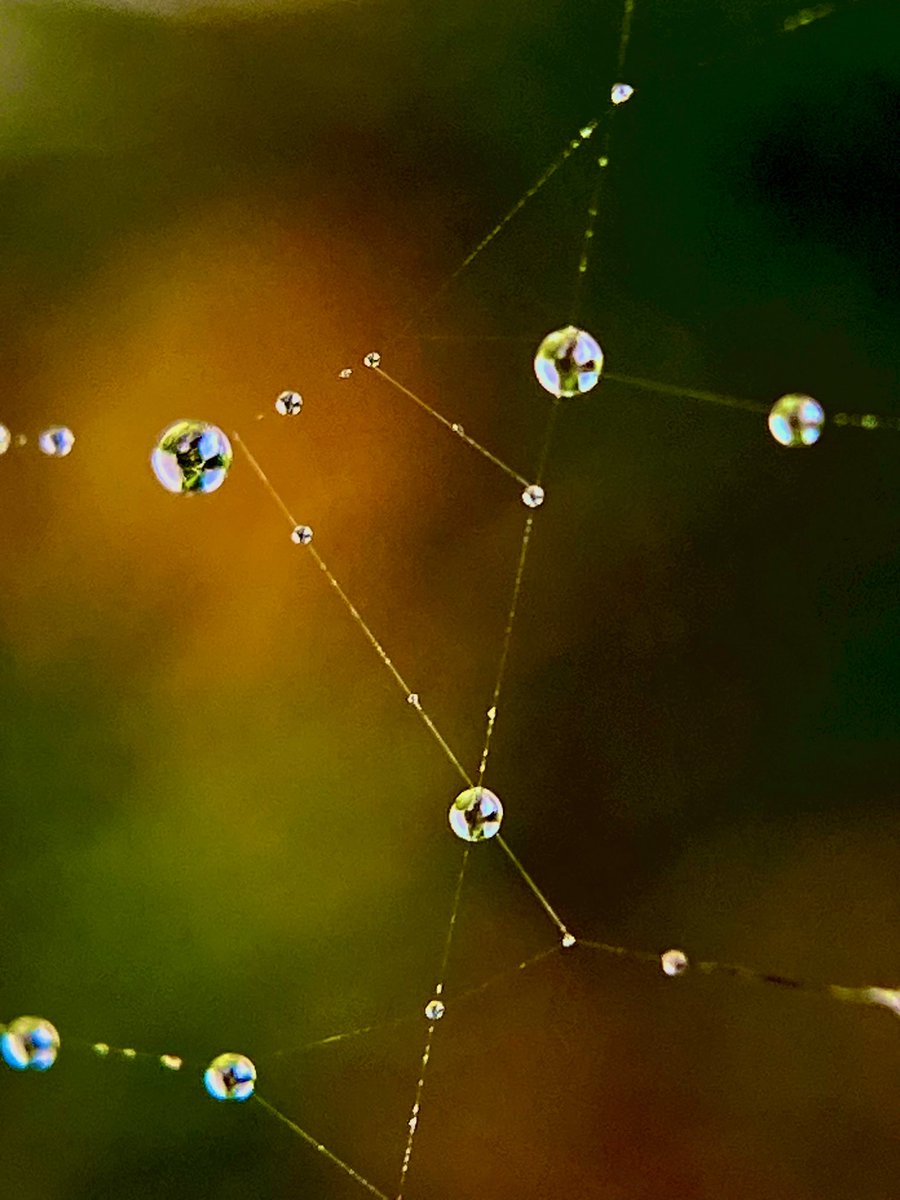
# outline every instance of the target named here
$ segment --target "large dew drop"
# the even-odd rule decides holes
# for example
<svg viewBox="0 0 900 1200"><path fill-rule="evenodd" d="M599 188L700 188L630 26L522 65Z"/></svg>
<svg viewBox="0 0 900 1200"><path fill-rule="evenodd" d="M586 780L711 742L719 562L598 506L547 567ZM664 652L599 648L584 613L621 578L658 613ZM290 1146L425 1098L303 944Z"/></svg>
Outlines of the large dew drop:
<svg viewBox="0 0 900 1200"><path fill-rule="evenodd" d="M204 1081L207 1092L215 1099L241 1101L248 1099L254 1093L257 1076L255 1066L249 1058L235 1053L225 1053L214 1059L204 1074Z"/></svg>
<svg viewBox="0 0 900 1200"><path fill-rule="evenodd" d="M776 401L771 410L768 419L768 425L771 435L782 445L788 447L812 446L819 439L825 419L824 408L813 398L804 394L786 394Z"/></svg>
<svg viewBox="0 0 900 1200"><path fill-rule="evenodd" d="M599 380L603 367L604 355L598 343L590 334L573 326L568 326L548 334L539 345L534 361L535 374L542 387L555 397L573 397L584 393L594 388Z"/></svg>
<svg viewBox="0 0 900 1200"><path fill-rule="evenodd" d="M475 842L494 837L499 831L503 816L503 807L498 797L485 787L472 787L459 794L450 809L449 820L453 832L460 838L467 841Z"/></svg>
<svg viewBox="0 0 900 1200"><path fill-rule="evenodd" d="M55 1027L48 1021L40 1017L24 1016L16 1019L8 1026L0 1039L0 1052L7 1065L14 1069L46 1071L55 1063L60 1045L59 1035Z"/></svg>
<svg viewBox="0 0 900 1200"><path fill-rule="evenodd" d="M183 419L173 423L160 434L150 460L155 475L164 488L173 493L208 493L216 490L224 483L232 462L233 454L230 442L221 429L204 421Z"/></svg>

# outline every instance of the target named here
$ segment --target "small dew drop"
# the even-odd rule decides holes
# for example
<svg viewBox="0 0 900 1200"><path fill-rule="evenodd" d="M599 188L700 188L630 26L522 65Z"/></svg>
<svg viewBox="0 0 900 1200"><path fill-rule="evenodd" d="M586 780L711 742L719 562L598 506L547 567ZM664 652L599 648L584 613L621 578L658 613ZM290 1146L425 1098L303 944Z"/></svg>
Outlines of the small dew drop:
<svg viewBox="0 0 900 1200"><path fill-rule="evenodd" d="M627 102L634 93L634 89L631 85L623 83L616 83L611 90L610 97L613 104L617 106Z"/></svg>
<svg viewBox="0 0 900 1200"><path fill-rule="evenodd" d="M348 367L341 370L339 374L339 379L347 379L351 377L353 373L353 369Z"/></svg>
<svg viewBox="0 0 900 1200"><path fill-rule="evenodd" d="M162 1055L159 1060L162 1067L168 1070L175 1071L180 1070L183 1064L183 1060L179 1056L171 1055Z"/></svg>
<svg viewBox="0 0 900 1200"><path fill-rule="evenodd" d="M563 948L570 948L576 944L576 937L567 931L563 936L561 940L561 944Z"/></svg>
<svg viewBox="0 0 900 1200"><path fill-rule="evenodd" d="M419 696L417 693L410 693L407 697L407 703L411 706L417 709L421 708Z"/></svg>
<svg viewBox="0 0 900 1200"><path fill-rule="evenodd" d="M313 532L312 528L306 525L296 525L291 533L291 539L295 544L302 545L308 545L313 539Z"/></svg>
<svg viewBox="0 0 900 1200"><path fill-rule="evenodd" d="M609 164L609 157L604 155L599 157L597 161L597 165L601 168L606 168Z"/></svg>
<svg viewBox="0 0 900 1200"><path fill-rule="evenodd" d="M444 1003L439 999L435 998L430 1001L425 1009L425 1014L428 1020L432 1022L440 1020L446 1011Z"/></svg>
<svg viewBox="0 0 900 1200"><path fill-rule="evenodd" d="M70 453L74 445L75 437L71 430L62 426L52 426L39 433L39 449L46 455L52 457L65 457Z"/></svg>
<svg viewBox="0 0 900 1200"><path fill-rule="evenodd" d="M587 124L579 130L580 138L587 139L591 137L594 131L595 127L593 124Z"/></svg>
<svg viewBox="0 0 900 1200"><path fill-rule="evenodd" d="M687 970L689 963L686 955L680 950L672 949L663 953L660 958L660 963L663 971L667 976L674 977L681 975Z"/></svg>
<svg viewBox="0 0 900 1200"><path fill-rule="evenodd" d="M457 423L452 423L451 428L452 432L460 436L464 436L464 429L462 425Z"/></svg>
<svg viewBox="0 0 900 1200"><path fill-rule="evenodd" d="M875 429L879 427L880 422L878 416L871 414L866 414L862 416L861 423L862 427L866 429Z"/></svg>
<svg viewBox="0 0 900 1200"><path fill-rule="evenodd" d="M95 1054L100 1057L106 1057L109 1055L110 1049L109 1045L105 1043L95 1043L92 1047Z"/></svg>
<svg viewBox="0 0 900 1200"><path fill-rule="evenodd" d="M544 489L540 485L532 484L525 488L521 496L523 504L530 508L535 508L539 507L543 504L545 497Z"/></svg>
<svg viewBox="0 0 900 1200"><path fill-rule="evenodd" d="M20 433L15 435L13 440L14 444L17 448L21 448L26 445L28 440L27 435Z"/></svg>
<svg viewBox="0 0 900 1200"><path fill-rule="evenodd" d="M363 362L366 367L373 369L380 367L381 361L381 353L374 351L369 353L364 357Z"/></svg>
<svg viewBox="0 0 900 1200"><path fill-rule="evenodd" d="M277 398L275 402L276 411L281 415L286 416L293 416L298 414L301 410L303 406L303 401L302 397L297 391L287 390L281 393Z"/></svg>
<svg viewBox="0 0 900 1200"><path fill-rule="evenodd" d="M122 1056L127 1059L132 1060L137 1057L137 1051L132 1048L124 1048L121 1052Z"/></svg>
<svg viewBox="0 0 900 1200"><path fill-rule="evenodd" d="M4 454L9 450L12 439L10 431L6 425L0 425L0 455Z"/></svg>

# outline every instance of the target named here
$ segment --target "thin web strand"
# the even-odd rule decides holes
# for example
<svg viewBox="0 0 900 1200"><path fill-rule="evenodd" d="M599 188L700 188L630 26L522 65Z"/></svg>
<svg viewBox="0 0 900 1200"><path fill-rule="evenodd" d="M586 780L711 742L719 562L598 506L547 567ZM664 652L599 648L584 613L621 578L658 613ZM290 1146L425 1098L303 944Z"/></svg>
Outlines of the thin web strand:
<svg viewBox="0 0 900 1200"><path fill-rule="evenodd" d="M643 378L604 372L602 377L605 381L622 384L660 394L711 403L726 407L757 413L768 414L771 406L755 401L663 383Z"/></svg>
<svg viewBox="0 0 900 1200"><path fill-rule="evenodd" d="M514 866L545 912L555 925L563 937L571 936L567 928L547 898L527 871L502 836L498 834L496 839Z"/></svg>
<svg viewBox="0 0 900 1200"><path fill-rule="evenodd" d="M409 1118L407 1138L402 1161L398 1189L397 1200L403 1200L403 1193L410 1167L415 1138L417 1130L428 1065L430 1060L437 1019L432 1019L429 1024L424 1047L414 1101ZM445 977L456 927L464 880L469 859L470 846L465 846L455 888L447 931L445 937L440 968L434 994L437 999L443 994L445 983Z"/></svg>
<svg viewBox="0 0 900 1200"><path fill-rule="evenodd" d="M900 991L869 985L854 987L805 981L776 973L763 971L736 964L711 961L698 961L688 960L684 973L693 972L708 975L718 974L740 979L746 982L765 984L791 990L827 995L840 1002L888 1008L900 1016ZM587 939L578 939L578 945L615 957L660 966L660 955L649 951L634 950Z"/></svg>
<svg viewBox="0 0 900 1200"><path fill-rule="evenodd" d="M589 200L586 223L582 238L582 246L577 269L572 305L571 324L578 325L584 281L590 267L600 203L608 166L611 137L611 129L607 127L597 165L598 172L596 181ZM621 24L616 66L616 73L620 80L625 65L630 40L635 0L625 0Z"/></svg>
<svg viewBox="0 0 900 1200"><path fill-rule="evenodd" d="M478 786L482 786L497 717L508 657L534 521L532 513L526 519L521 541L511 601L504 632L498 668L490 706L488 710L485 734L478 772ZM539 486L542 482L559 408L559 397L554 397L539 459L535 482Z"/></svg>
<svg viewBox="0 0 900 1200"><path fill-rule="evenodd" d="M372 1033L384 1032L401 1026L421 1023L422 1014L421 1007L416 1012L385 1022L363 1026L315 1040L295 1047L273 1051L263 1056L254 1056L254 1061L258 1064L303 1053L315 1049L357 1038ZM451 993L449 1002L456 1006L486 991L499 982L516 974L547 958L560 950L559 943L554 943L551 947L512 967L496 973L480 984L458 993ZM446 997L447 993L445 988L442 993Z"/></svg>
<svg viewBox="0 0 900 1200"><path fill-rule="evenodd" d="M472 785L471 779L437 727L393 662L356 607L349 598L314 546L310 544L304 549L320 569L364 635L407 699L416 696L410 705L416 712L451 764L468 786ZM234 432L233 437L267 491L293 529L297 523L289 509L244 441Z"/></svg>
<svg viewBox="0 0 900 1200"><path fill-rule="evenodd" d="M495 239L525 206L546 184L566 162L594 132L599 123L599 118L595 118L581 128L578 137L572 138L564 149L550 164L538 179L475 247L415 315L397 333L390 338L391 342L406 337L417 321L430 311L447 290Z"/></svg>
<svg viewBox="0 0 900 1200"><path fill-rule="evenodd" d="M465 432L460 424L452 422L380 367L374 368L374 370L389 383L414 402L468 445L505 473L524 487L528 486L531 482L506 464Z"/></svg>
<svg viewBox="0 0 900 1200"><path fill-rule="evenodd" d="M324 1146L258 1093L254 1093L253 1099L268 1112L311 1146L320 1154L343 1171L347 1175L381 1200L389 1200L388 1196L370 1182L366 1178Z"/></svg>

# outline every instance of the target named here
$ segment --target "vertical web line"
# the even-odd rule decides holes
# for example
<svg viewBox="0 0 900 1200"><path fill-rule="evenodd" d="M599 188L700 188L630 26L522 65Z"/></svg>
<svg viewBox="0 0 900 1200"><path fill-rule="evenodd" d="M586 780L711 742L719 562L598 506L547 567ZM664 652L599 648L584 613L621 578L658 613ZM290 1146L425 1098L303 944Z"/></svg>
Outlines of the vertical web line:
<svg viewBox="0 0 900 1200"><path fill-rule="evenodd" d="M611 139L611 131L608 122L604 132L600 156L597 161L598 175L589 200L586 224L582 239L582 246L578 264L571 311L571 323L577 325L584 281L590 266L600 200L603 189L605 167L607 166ZM635 0L625 0L616 63L616 74L620 75L624 68L630 40Z"/></svg>
<svg viewBox="0 0 900 1200"><path fill-rule="evenodd" d="M423 1095L427 1070L430 1060L437 1018L430 1018L421 1062L414 1100L409 1119L407 1139L402 1162L398 1187L397 1200L403 1200L403 1193L410 1166ZM443 993L446 973L456 926L465 874L469 858L470 846L466 845L464 851L455 889L451 912L444 944L439 974L434 993L435 999L439 999Z"/></svg>

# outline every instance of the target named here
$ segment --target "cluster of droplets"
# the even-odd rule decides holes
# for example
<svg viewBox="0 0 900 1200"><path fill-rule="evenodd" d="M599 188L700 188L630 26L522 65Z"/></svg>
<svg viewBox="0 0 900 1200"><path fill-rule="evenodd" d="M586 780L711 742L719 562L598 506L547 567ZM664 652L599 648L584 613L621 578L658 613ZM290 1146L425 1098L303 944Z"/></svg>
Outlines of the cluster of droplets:
<svg viewBox="0 0 900 1200"><path fill-rule="evenodd" d="M59 458L68 456L74 447L75 436L71 429L66 426L54 425L45 429L39 434L38 441L39 450L47 456ZM13 436L9 428L5 424L0 424L0 455L5 455L13 445L21 447L27 444L27 436L23 434Z"/></svg>

